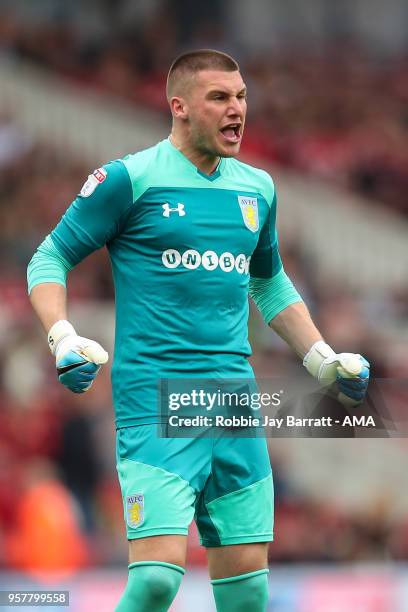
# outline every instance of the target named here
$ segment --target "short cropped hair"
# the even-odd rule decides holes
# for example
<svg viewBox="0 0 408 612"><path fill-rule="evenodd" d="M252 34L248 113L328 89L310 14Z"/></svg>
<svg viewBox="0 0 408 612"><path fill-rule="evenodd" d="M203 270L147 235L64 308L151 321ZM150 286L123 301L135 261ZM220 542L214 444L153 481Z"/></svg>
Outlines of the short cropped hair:
<svg viewBox="0 0 408 612"><path fill-rule="evenodd" d="M170 67L167 79L166 92L167 98L170 99L173 94L176 84L202 70L215 70L231 72L240 70L238 63L228 54L216 50L208 49L201 49L184 53L175 59Z"/></svg>

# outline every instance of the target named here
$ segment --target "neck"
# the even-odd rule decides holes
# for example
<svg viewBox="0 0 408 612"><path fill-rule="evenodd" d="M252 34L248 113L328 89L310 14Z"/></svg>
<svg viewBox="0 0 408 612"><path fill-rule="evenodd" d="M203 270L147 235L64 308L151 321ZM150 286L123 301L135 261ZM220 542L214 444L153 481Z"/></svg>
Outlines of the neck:
<svg viewBox="0 0 408 612"><path fill-rule="evenodd" d="M216 169L220 160L220 156L215 156L199 151L189 143L181 139L173 132L169 135L169 139L173 146L177 149L204 174L211 175Z"/></svg>

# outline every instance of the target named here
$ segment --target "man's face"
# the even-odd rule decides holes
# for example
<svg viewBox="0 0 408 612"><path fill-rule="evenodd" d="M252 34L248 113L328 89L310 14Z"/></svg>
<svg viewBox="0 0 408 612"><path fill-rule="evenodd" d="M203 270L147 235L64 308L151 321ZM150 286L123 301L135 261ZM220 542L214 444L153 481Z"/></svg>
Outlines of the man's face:
<svg viewBox="0 0 408 612"><path fill-rule="evenodd" d="M189 128L190 145L199 152L210 156L233 157L239 153L244 127L247 107L246 96L246 88L239 71L230 72L210 70L203 70L194 75L193 80L185 97L187 118Z"/></svg>

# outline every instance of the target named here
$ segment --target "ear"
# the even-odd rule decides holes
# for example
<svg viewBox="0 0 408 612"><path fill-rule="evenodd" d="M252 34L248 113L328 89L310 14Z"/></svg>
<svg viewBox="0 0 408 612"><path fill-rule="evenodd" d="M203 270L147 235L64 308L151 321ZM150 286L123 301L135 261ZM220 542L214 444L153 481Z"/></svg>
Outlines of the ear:
<svg viewBox="0 0 408 612"><path fill-rule="evenodd" d="M184 120L188 118L188 107L187 103L185 99L181 97L173 96L170 100L170 106L173 117L179 119Z"/></svg>

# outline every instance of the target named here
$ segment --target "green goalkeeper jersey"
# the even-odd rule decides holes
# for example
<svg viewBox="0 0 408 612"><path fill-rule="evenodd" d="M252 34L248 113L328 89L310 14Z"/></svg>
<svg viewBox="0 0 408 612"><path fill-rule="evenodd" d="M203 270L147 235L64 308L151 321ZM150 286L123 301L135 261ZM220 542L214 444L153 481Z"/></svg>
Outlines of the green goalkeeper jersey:
<svg viewBox="0 0 408 612"><path fill-rule="evenodd" d="M116 297L116 328L112 383L117 427L156 422L158 418L157 391L159 378L246 378L254 376L247 359L251 352L248 340L248 285L250 276L265 279L271 278L282 269L275 226L276 202L273 182L267 173L232 158L222 158L216 171L210 175L203 174L167 139L146 150L106 164L92 174L51 235L55 248L73 266L93 251L106 244L111 259Z"/></svg>

